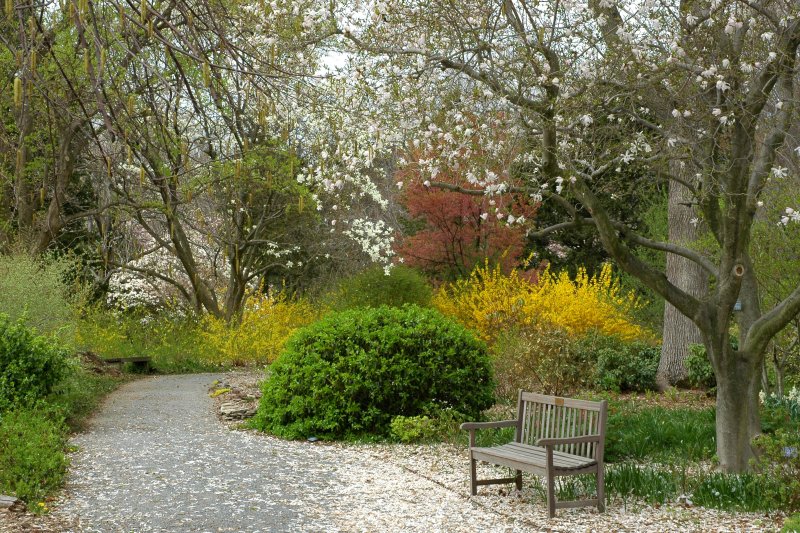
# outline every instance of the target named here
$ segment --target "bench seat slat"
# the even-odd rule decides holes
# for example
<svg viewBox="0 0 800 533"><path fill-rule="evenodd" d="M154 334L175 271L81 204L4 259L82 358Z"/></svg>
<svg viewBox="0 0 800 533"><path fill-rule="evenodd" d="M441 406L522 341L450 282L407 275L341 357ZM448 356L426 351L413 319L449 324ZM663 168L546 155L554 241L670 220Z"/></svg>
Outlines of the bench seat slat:
<svg viewBox="0 0 800 533"><path fill-rule="evenodd" d="M472 452L474 457L481 460L485 457L491 462L491 458L502 458L524 463L528 463L542 468L546 468L546 449L541 447L527 445L514 443L488 448L472 448ZM596 461L586 458L572 455L562 452L554 451L553 458L553 464L556 469L561 470L569 470L582 468L595 465Z"/></svg>
<svg viewBox="0 0 800 533"><path fill-rule="evenodd" d="M597 463L592 459L554 450L554 465L558 467L565 465L584 466ZM541 446L534 446L517 443L511 443L504 445L519 453L538 456L540 451L542 456L546 458L546 448Z"/></svg>

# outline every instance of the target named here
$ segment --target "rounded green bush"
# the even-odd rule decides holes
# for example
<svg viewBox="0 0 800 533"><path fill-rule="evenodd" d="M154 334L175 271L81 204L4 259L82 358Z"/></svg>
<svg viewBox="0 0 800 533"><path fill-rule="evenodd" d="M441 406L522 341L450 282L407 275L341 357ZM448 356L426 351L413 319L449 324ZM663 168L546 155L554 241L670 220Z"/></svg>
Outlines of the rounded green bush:
<svg viewBox="0 0 800 533"><path fill-rule="evenodd" d="M378 307L382 305L400 307L406 304L414 304L422 306L428 306L432 298L432 289L426 278L421 274L412 268L396 264L387 274L382 267L376 266L368 269L354 276L341 281L336 291L329 295L331 309L339 311L361 307Z"/></svg>
<svg viewBox="0 0 800 533"><path fill-rule="evenodd" d="M298 331L290 340L281 356L273 363L270 376L264 384L260 407L254 421L256 427L282 437L295 439L313 436L331 439L389 435L391 420L397 416L414 416L448 408L473 419L493 404L493 380L486 346L465 328L431 309L408 305L401 308L380 307L332 313L320 321Z"/></svg>
<svg viewBox="0 0 800 533"><path fill-rule="evenodd" d="M53 389L68 373L71 367L69 363L67 352L57 346L51 341L36 334L20 322L11 322L7 316L0 314L0 413L13 405L30 405L47 396Z"/></svg>

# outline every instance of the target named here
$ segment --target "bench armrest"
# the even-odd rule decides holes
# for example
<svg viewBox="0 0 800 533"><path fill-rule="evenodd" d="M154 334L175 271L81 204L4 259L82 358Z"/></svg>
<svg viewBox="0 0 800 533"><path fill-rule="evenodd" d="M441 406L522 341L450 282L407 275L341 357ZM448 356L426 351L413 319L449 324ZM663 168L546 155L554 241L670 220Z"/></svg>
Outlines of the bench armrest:
<svg viewBox="0 0 800 533"><path fill-rule="evenodd" d="M577 444L595 442L599 442L602 436L596 433L595 435L591 435L575 437L557 438L542 438L537 441L537 446L550 446L554 445Z"/></svg>
<svg viewBox="0 0 800 533"><path fill-rule="evenodd" d="M469 444L470 448L475 447L476 443L475 436L476 429L488 429L510 427L518 427L519 421L517 420L503 420L505 421L482 422L469 422L460 424L460 429L465 430L469 430Z"/></svg>
<svg viewBox="0 0 800 533"><path fill-rule="evenodd" d="M502 420L504 421L481 422L468 422L460 424L460 429L465 430L488 429L497 428L512 427L516 427L518 423L518 420Z"/></svg>

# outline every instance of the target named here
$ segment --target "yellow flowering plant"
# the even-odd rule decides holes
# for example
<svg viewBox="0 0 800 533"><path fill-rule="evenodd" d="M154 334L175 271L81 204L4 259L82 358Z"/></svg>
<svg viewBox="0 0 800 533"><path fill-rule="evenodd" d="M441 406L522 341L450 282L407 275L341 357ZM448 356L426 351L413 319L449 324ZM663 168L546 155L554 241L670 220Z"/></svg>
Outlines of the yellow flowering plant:
<svg viewBox="0 0 800 533"><path fill-rule="evenodd" d="M238 323L229 324L210 315L205 316L203 320L203 339L207 347L208 362L225 365L266 364L273 362L281 352L285 343L295 330L312 322L319 317L321 312L304 299L296 299L280 294L276 296L267 296L257 291L249 295L241 319Z"/></svg>
<svg viewBox="0 0 800 533"><path fill-rule="evenodd" d="M524 328L534 323L547 323L577 338L593 330L609 336L617 336L625 340L645 339L653 336L629 318L629 313L638 308L639 303L633 293L623 291L613 275L611 265L606 263L596 275L589 276L584 268L579 269L574 280L565 272L551 273L547 267L535 283L517 269L507 274L487 263L473 271L470 277L442 287L434 297L434 306L444 313L453 317L477 332L485 340L492 342L500 332L512 328Z"/></svg>

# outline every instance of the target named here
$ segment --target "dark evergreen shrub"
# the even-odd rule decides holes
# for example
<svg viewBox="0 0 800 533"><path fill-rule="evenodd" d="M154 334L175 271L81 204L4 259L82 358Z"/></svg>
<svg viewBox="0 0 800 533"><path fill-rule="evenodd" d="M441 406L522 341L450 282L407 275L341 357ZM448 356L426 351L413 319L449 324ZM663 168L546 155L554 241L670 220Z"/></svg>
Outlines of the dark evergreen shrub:
<svg viewBox="0 0 800 533"><path fill-rule="evenodd" d="M625 341L617 337L594 334L578 341L576 348L579 354L577 358L594 366L595 384L599 389L613 391L637 391L654 390L656 386L656 377L660 356L660 348L656 345L638 341L631 342Z"/></svg>
<svg viewBox="0 0 800 533"><path fill-rule="evenodd" d="M271 368L271 373L264 385L260 407L254 422L257 427L282 437L296 439L312 436L333 439L389 435L391 420L397 416L411 417L441 409L449 409L474 419L493 404L494 384L486 346L463 327L434 310L411 305L400 308L382 307L333 313L296 333Z"/></svg>

